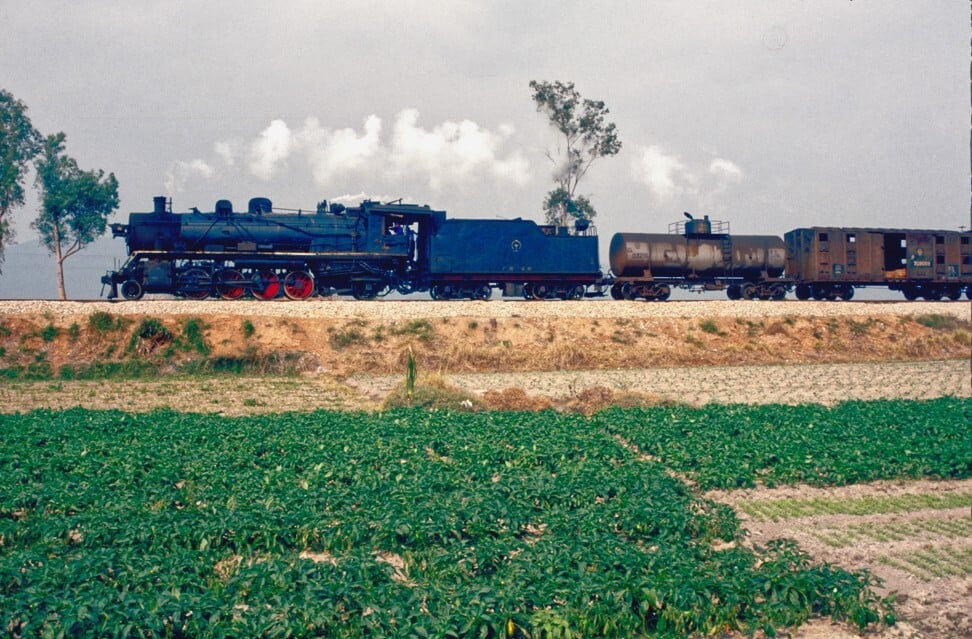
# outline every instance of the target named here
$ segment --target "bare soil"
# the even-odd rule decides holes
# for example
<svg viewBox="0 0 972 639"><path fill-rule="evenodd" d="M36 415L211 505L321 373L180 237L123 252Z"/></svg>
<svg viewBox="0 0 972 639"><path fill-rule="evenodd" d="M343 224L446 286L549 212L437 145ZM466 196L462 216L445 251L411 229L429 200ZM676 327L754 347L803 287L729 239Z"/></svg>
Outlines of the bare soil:
<svg viewBox="0 0 972 639"><path fill-rule="evenodd" d="M837 402L846 399L972 397L972 329L969 304L704 303L664 304L616 303L291 303L147 302L139 304L0 303L0 374L0 413L79 406L140 411L161 408L232 415L324 409L373 410L403 381L410 348L422 376L433 376L493 408L529 409L557 407L590 412L613 402L684 403ZM746 543L762 545L770 538L792 537L817 559L871 572L883 580L882 592L898 597L899 624L871 636L940 638L972 637L972 480L948 482L885 482L824 490L803 486L709 494L735 507L749 533ZM68 379L89 367L149 362L149 373L138 379ZM849 628L819 619L797 630L795 638L855 637ZM246 360L249 367L244 375L179 374L187 367ZM145 336L145 320L158 321L169 337ZM797 503L796 513L767 517L779 505ZM931 496L917 508L905 495Z"/></svg>

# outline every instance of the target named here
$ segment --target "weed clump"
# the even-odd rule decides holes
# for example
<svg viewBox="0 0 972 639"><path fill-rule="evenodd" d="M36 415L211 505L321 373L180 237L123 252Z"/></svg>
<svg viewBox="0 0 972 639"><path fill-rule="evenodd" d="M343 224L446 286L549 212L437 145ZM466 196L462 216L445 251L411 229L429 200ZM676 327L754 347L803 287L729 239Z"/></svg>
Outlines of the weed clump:
<svg viewBox="0 0 972 639"><path fill-rule="evenodd" d="M154 353L160 348L171 344L173 340L173 334L156 318L145 318L133 332L128 347L128 352L135 352L141 355L148 355Z"/></svg>

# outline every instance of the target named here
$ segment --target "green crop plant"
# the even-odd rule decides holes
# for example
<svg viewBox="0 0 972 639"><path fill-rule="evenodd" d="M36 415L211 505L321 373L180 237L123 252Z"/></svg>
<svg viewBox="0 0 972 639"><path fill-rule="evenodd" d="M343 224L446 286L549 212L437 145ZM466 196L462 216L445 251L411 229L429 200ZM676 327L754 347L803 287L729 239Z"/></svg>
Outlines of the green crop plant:
<svg viewBox="0 0 972 639"><path fill-rule="evenodd" d="M858 628L893 620L893 606L875 594L871 576L816 563L791 542L777 541L756 549L737 543L744 535L730 509L706 500L671 473L671 468L622 446L601 420L560 413L470 413L393 409L374 414L325 412L233 418L162 411L142 415L75 409L0 416L0 539L0 626L12 635L94 637L112 634L209 637L278 636L591 636L606 637L715 635L736 630L750 634L799 625L815 614L846 620ZM611 412L611 419L630 424L666 422L674 413L666 409ZM702 412L676 412L682 427L697 428Z"/></svg>
<svg viewBox="0 0 972 639"><path fill-rule="evenodd" d="M241 323L241 329L243 333L245 339L249 339L254 336L255 332L255 327L253 323L248 319L244 319Z"/></svg>

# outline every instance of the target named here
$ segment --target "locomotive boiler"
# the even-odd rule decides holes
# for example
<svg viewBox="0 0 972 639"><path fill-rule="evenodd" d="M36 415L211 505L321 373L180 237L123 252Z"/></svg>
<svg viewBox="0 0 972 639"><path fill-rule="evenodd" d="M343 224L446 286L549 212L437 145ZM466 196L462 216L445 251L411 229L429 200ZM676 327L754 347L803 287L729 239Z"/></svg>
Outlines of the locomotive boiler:
<svg viewBox="0 0 972 639"><path fill-rule="evenodd" d="M786 261L786 245L780 237L765 235L730 235L728 223L695 218L686 212L687 221L671 223L668 234L618 233L613 236L610 246L610 268L615 281L610 292L615 299L631 299L664 300L669 298L672 286L700 290L726 290L729 299L783 299L792 283L782 277Z"/></svg>

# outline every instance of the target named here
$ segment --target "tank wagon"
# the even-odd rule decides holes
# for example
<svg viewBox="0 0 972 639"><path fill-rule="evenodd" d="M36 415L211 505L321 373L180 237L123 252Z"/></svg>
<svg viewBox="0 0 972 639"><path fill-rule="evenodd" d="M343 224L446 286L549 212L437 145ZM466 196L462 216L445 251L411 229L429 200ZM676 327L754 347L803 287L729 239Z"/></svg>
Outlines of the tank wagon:
<svg viewBox="0 0 972 639"><path fill-rule="evenodd" d="M613 236L610 246L610 267L614 279L610 294L615 299L667 300L673 287L700 290L726 290L729 299L783 299L793 282L782 277L786 261L786 246L780 237L768 235L730 235L728 222L709 220L708 216L698 220L686 212L686 221L671 223L668 234L620 233Z"/></svg>
<svg viewBox="0 0 972 639"><path fill-rule="evenodd" d="M875 286L901 291L909 301L922 297L928 300L959 299L963 291L972 299L972 231L813 227L796 229L785 233L787 254L786 272L795 282L795 294L800 299L832 300L836 299L851 300L855 288Z"/></svg>
<svg viewBox="0 0 972 639"><path fill-rule="evenodd" d="M130 214L128 224L112 224L113 236L125 238L129 257L119 269L107 273L101 281L110 288L109 299L137 300L147 293L165 293L192 299L253 297L263 301L282 296L295 300L306 299L315 293L351 295L358 299L370 299L396 290L402 294L428 290L435 299L465 298L487 299L497 286L506 293L538 298L556 295L570 300L585 296L587 287L600 279L596 233L585 226L570 234L566 228L542 226L528 220L448 220L445 212L422 205L365 201L355 208L321 202L314 211L275 210L269 198L251 198L246 212L235 212L229 200L219 200L212 212L173 213L165 197L154 197L154 211Z"/></svg>

